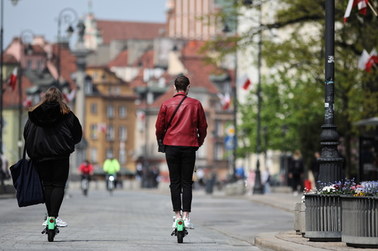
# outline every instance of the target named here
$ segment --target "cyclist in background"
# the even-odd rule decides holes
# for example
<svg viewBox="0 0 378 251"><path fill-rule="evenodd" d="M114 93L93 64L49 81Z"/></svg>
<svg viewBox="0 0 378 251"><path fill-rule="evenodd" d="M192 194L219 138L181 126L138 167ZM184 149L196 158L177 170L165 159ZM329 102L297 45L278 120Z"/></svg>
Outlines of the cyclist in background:
<svg viewBox="0 0 378 251"><path fill-rule="evenodd" d="M108 182L109 176L114 176L115 181L117 181L117 174L120 170L120 165L117 159L112 156L110 158L106 159L103 165L103 169L106 175L106 187L108 190ZM116 184L115 185L116 187Z"/></svg>

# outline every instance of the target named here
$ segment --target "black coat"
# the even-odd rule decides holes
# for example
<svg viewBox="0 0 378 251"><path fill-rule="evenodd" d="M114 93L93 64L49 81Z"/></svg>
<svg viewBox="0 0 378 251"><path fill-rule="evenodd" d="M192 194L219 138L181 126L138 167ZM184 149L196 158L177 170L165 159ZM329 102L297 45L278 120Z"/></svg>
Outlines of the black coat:
<svg viewBox="0 0 378 251"><path fill-rule="evenodd" d="M34 160L45 160L67 158L74 150L75 144L79 143L82 137L82 128L78 119L72 112L65 114L61 113L59 104L56 102L45 102L29 113L29 118L24 129L24 136L26 148L29 157Z"/></svg>

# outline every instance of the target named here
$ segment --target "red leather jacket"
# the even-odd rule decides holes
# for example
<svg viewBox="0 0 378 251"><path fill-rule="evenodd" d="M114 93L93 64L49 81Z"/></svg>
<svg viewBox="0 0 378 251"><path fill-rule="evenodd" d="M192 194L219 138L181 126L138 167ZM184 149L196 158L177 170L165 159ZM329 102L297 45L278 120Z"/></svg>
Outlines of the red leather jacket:
<svg viewBox="0 0 378 251"><path fill-rule="evenodd" d="M201 104L198 100L188 97L183 102L177 111L166 133L165 130L177 106L185 95L185 92L179 92L168 100L163 103L160 109L155 126L157 140L164 138L163 145L182 146L189 146L198 147L202 145L206 136L207 124L204 110Z"/></svg>

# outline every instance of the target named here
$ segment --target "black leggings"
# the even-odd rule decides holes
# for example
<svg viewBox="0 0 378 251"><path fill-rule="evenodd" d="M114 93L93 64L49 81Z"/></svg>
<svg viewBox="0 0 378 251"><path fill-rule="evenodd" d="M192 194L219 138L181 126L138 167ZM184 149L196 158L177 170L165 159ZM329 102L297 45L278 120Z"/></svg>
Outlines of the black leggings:
<svg viewBox="0 0 378 251"><path fill-rule="evenodd" d="M178 211L191 212L192 194L192 186L193 182L192 179L194 167L195 165L196 151L198 148L194 147L172 146L166 146L166 160L169 168L170 184L171 198L173 207L173 211ZM182 204L181 201L181 193L182 195Z"/></svg>
<svg viewBox="0 0 378 251"><path fill-rule="evenodd" d="M69 158L64 159L43 161L38 163L37 168L41 178L45 191L45 203L49 217L58 217L59 212L64 196L64 191L66 183L68 178L69 168Z"/></svg>

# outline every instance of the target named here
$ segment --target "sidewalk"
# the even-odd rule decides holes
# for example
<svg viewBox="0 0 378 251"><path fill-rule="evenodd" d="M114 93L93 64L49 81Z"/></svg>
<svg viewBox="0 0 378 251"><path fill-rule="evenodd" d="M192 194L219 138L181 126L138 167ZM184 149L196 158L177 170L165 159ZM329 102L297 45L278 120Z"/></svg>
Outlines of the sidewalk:
<svg viewBox="0 0 378 251"><path fill-rule="evenodd" d="M287 251L300 251L304 250L309 251L322 251L326 250L341 251L378 251L378 249L357 248L349 247L343 242L310 242L308 239L296 234L293 225L293 229L288 229L288 231L282 232L260 233L255 237L254 244L258 247L264 250ZM292 212L294 218L294 209L295 203L300 202L302 195L295 196L291 193L268 193L270 194L258 195L245 195L244 197L248 200L281 209L287 211Z"/></svg>

